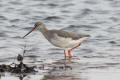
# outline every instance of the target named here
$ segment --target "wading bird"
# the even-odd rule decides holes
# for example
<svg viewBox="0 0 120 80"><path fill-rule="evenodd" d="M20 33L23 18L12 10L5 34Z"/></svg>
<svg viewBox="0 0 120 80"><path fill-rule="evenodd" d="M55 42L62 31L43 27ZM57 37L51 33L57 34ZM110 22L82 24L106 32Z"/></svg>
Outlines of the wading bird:
<svg viewBox="0 0 120 80"><path fill-rule="evenodd" d="M52 29L54 30L48 30L45 25L46 24L44 24L41 22L36 22L34 26L23 38L25 37L32 32L37 29L41 32L48 41L54 45L54 46L59 47L64 49L64 56L66 59L66 54L65 49L68 48L72 48L68 50L69 59L70 58L72 58L71 51L80 46L83 40L87 39L87 38L91 36L89 35L75 34L75 33L63 31L64 30L58 30Z"/></svg>

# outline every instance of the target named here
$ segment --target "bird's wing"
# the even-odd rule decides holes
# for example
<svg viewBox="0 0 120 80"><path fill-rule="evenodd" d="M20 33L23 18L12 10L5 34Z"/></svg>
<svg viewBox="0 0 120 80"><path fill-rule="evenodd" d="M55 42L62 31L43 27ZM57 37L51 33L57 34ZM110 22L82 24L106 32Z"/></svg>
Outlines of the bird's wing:
<svg viewBox="0 0 120 80"><path fill-rule="evenodd" d="M89 37L89 35L85 35L77 34L71 32L67 32L62 30L51 30L49 31L51 35L52 33L53 35L56 34L61 37L69 38L73 38L71 39L76 40L83 37Z"/></svg>

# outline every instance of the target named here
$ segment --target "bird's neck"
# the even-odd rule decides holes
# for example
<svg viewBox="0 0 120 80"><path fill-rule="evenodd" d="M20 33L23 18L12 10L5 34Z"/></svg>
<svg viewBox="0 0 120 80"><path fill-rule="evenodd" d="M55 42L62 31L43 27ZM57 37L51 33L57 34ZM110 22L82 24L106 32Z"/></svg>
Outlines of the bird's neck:
<svg viewBox="0 0 120 80"><path fill-rule="evenodd" d="M41 29L39 29L40 32L44 34L44 33L48 31L49 30L45 27Z"/></svg>
<svg viewBox="0 0 120 80"><path fill-rule="evenodd" d="M45 29L39 30L44 36L44 37L48 39L48 38L47 34L49 30L47 28L43 28Z"/></svg>

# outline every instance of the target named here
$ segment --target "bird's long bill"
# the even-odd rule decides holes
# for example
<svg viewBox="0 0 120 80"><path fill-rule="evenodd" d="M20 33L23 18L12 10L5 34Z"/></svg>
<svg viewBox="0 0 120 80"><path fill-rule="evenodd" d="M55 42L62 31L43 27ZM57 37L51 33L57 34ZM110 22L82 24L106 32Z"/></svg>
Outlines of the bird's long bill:
<svg viewBox="0 0 120 80"><path fill-rule="evenodd" d="M36 26L34 27L24 36L22 37L24 38L36 29Z"/></svg>

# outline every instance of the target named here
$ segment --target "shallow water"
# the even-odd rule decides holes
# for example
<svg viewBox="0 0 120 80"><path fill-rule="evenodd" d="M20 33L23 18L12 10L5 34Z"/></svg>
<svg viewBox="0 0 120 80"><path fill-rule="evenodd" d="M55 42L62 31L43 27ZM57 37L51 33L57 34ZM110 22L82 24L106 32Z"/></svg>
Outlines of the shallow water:
<svg viewBox="0 0 120 80"><path fill-rule="evenodd" d="M37 69L40 70L36 73L27 74L24 76L20 74L2 73L0 79L3 80L29 80L84 80L119 80L120 78L120 52L120 14L120 1L118 0L18 0L0 0L0 27L1 25L0 32L0 64L9 64L14 61L14 59L18 54L22 54L23 48L25 44L27 45L26 50L27 48L27 51L25 55L24 63L28 64L29 65L34 65L38 66L38 68L41 66L39 65L44 65L46 69ZM49 29L60 29L73 32L84 34L89 34L92 36L87 41L83 42L83 44L72 52L74 58L70 61L68 60L64 60L64 57L63 50L55 47L50 44L38 30L34 32L24 39L20 38L23 36L32 28L35 22L38 22L36 21L40 21L44 22Z"/></svg>

